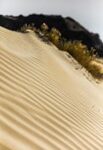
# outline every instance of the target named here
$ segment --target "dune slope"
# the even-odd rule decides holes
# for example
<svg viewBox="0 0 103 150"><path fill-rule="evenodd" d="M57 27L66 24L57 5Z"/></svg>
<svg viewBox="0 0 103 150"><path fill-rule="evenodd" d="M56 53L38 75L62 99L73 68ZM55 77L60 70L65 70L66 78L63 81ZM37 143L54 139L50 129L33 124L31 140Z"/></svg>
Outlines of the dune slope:
<svg viewBox="0 0 103 150"><path fill-rule="evenodd" d="M53 46L47 45L37 38L35 34L31 32L26 34L17 33L0 27L0 149L3 150L103 150L103 97L102 90L99 90L96 85L88 80L83 75L80 70L76 70L72 64L70 59L63 53Z"/></svg>

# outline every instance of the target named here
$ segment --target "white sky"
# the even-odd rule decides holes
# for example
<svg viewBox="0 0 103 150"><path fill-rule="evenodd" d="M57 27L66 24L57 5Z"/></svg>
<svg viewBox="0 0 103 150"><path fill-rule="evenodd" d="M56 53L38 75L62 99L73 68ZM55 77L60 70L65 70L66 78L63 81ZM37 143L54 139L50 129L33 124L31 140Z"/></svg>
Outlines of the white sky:
<svg viewBox="0 0 103 150"><path fill-rule="evenodd" d="M103 0L0 0L0 14L11 15L15 15L22 14L27 15L32 13L36 13L53 14L60 14L64 16L68 16L72 17L78 21L87 28L91 31L96 32L98 32L101 36L102 40L103 38Z"/></svg>

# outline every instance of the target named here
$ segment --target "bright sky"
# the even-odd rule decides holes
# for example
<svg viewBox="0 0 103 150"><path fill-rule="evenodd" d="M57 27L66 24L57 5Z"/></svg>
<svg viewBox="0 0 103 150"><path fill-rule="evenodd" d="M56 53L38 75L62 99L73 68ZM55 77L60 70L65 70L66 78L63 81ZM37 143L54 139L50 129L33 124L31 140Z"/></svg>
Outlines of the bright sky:
<svg viewBox="0 0 103 150"><path fill-rule="evenodd" d="M0 0L0 14L11 15L15 15L22 14L27 15L32 13L36 13L53 14L60 14L64 16L70 16L74 18L91 31L96 32L100 34L103 41L103 0Z"/></svg>

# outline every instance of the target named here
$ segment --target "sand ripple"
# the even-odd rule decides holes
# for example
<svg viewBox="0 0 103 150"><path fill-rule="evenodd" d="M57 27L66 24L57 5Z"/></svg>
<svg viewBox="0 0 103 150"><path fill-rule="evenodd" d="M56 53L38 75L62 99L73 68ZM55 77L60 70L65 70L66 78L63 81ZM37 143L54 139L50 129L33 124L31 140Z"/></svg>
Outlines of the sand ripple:
<svg viewBox="0 0 103 150"><path fill-rule="evenodd" d="M103 150L103 96L101 91L97 90L96 86L85 78L80 71L76 70L66 59L66 57L53 46L49 46L41 42L33 33L25 34L16 33L2 28L0 28L0 146L1 150Z"/></svg>

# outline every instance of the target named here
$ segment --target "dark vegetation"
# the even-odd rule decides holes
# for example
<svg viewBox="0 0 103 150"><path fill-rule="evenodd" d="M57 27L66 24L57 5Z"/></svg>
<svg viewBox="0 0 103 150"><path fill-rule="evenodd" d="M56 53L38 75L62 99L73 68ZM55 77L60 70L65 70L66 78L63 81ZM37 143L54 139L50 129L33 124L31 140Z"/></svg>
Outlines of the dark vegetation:
<svg viewBox="0 0 103 150"><path fill-rule="evenodd" d="M76 21L69 17L64 18L61 16L48 15L44 15L40 14L41 15L34 14L32 15L27 16L23 16L21 15L16 17L10 16L4 16L0 15L0 26L2 26L9 29L17 31L21 29L21 27L25 24L29 25L30 24L35 23L35 27L38 29L40 29L41 24L45 23L44 22L48 25L50 31L53 27L54 27L59 30L62 36L63 37L68 40L73 41L77 40L80 41L87 46L90 51L92 47L96 49L96 53L97 53L99 57L103 57L103 44L101 40L100 39L98 34L93 34L95 33L90 32L81 25Z"/></svg>

